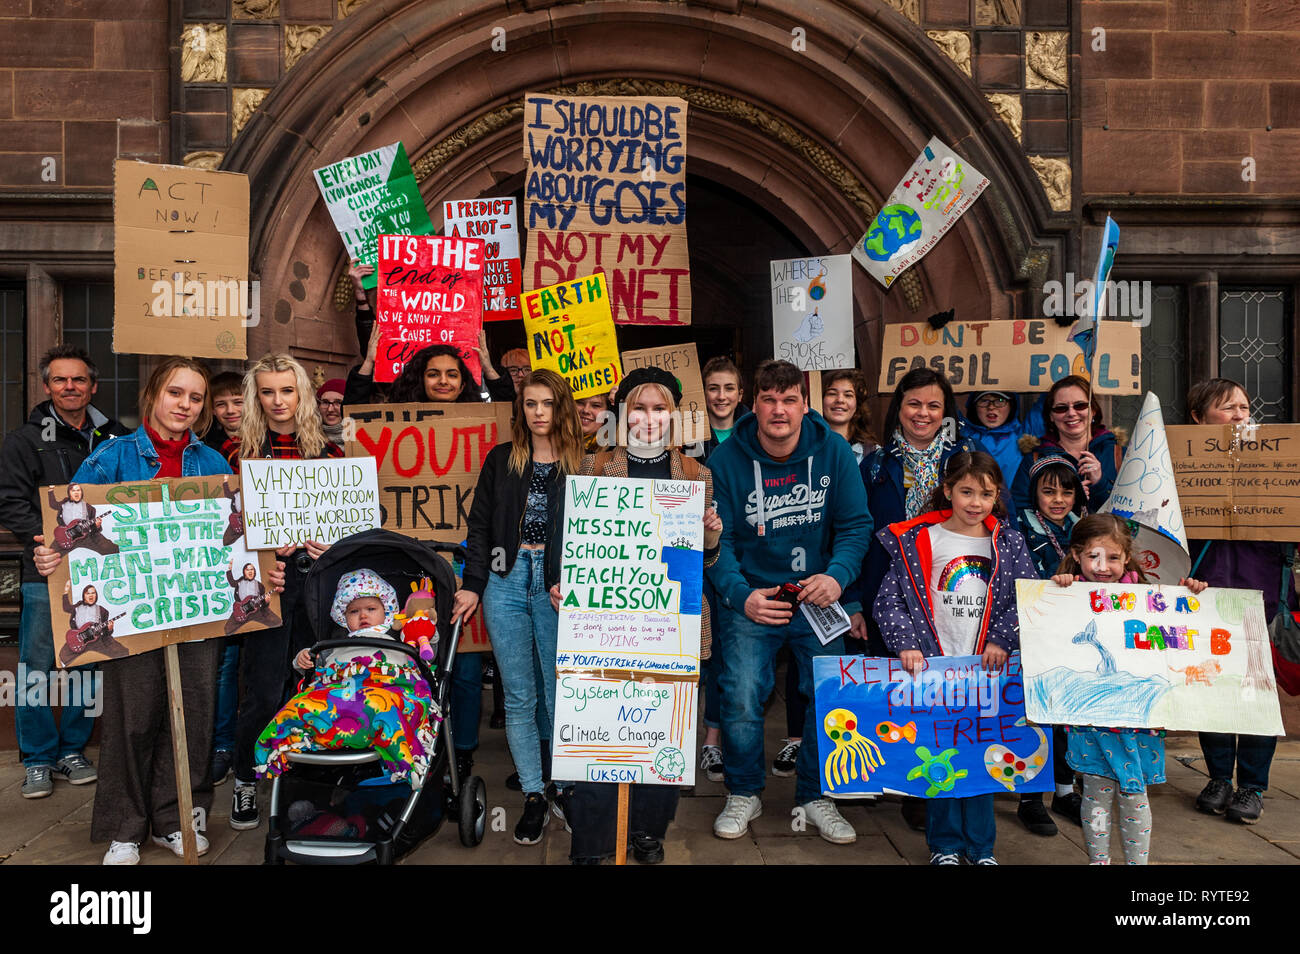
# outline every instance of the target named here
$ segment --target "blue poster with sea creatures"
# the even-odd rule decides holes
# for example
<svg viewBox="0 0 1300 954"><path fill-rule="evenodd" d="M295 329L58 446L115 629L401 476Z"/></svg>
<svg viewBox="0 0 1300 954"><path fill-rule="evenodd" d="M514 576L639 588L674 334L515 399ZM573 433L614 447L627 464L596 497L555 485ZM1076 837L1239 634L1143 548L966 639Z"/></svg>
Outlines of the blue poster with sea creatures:
<svg viewBox="0 0 1300 954"><path fill-rule="evenodd" d="M898 659L851 656L813 659L818 754L823 793L835 796L896 793L925 797L963 797L996 792L1040 792L1052 790L1050 732L1026 722L1019 653L1012 654L1002 672L984 673L981 656L927 657L925 670L916 679L907 674Z"/></svg>

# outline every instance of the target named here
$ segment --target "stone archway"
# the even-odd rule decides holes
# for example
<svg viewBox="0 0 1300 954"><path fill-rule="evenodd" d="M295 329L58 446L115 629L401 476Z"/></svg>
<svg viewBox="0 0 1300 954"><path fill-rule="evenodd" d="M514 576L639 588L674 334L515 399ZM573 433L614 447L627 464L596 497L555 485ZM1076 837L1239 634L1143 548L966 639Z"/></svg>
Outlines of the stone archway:
<svg viewBox="0 0 1300 954"><path fill-rule="evenodd" d="M522 97L529 90L614 95L633 92L678 95L690 103L688 171L715 181L771 211L808 249L846 252L929 136L937 135L990 177L990 189L942 243L887 293L862 272L855 275L861 364L874 366L880 322L913 319L957 303L961 316L998 319L1024 313L1051 262L1063 260L1071 218L1051 212L1036 176L982 94L918 28L881 0L854 3L818 0L800 4L798 21L766 7L726 13L717 2L663 3L633 0L565 4L536 0L521 8L495 0L462 3L454 21L436 22L420 0L369 3L329 36L259 107L222 166L250 175L252 191L252 266L262 281L263 326L250 330L250 353L282 348L333 367L355 354L347 293L337 294L344 253L310 174L318 166L400 138L407 146L436 225L441 199L483 194L523 172ZM492 51L493 28L505 29L506 51ZM795 26L806 30L803 50L791 37Z"/></svg>

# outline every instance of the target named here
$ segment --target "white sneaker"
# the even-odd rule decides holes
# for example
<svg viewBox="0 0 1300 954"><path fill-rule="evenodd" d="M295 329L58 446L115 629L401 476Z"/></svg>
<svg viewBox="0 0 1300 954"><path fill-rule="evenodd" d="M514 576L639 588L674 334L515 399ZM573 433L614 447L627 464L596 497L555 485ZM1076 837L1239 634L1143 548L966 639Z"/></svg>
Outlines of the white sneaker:
<svg viewBox="0 0 1300 954"><path fill-rule="evenodd" d="M139 861L139 852L137 843L113 841L105 855L102 862L103 865L137 865Z"/></svg>
<svg viewBox="0 0 1300 954"><path fill-rule="evenodd" d="M170 850L179 858L184 858L184 851L181 831L171 833L166 838L155 836L151 837L154 843ZM209 842L201 832L195 832L197 855L201 856L209 850Z"/></svg>
<svg viewBox="0 0 1300 954"><path fill-rule="evenodd" d="M751 820L761 815L762 806L760 796L728 795L724 808L715 820L713 828L715 836L726 839L735 839L743 837L746 833Z"/></svg>
<svg viewBox="0 0 1300 954"><path fill-rule="evenodd" d="M815 825L823 839L834 844L853 844L858 836L850 823L840 814L834 803L827 799L823 798L810 801L801 806L807 819Z"/></svg>

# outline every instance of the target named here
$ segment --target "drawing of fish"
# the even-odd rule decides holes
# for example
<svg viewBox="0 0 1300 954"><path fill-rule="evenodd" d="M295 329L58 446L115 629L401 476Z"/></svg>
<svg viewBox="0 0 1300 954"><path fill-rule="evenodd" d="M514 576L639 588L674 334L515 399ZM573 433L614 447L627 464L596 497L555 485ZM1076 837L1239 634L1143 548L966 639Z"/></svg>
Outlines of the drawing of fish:
<svg viewBox="0 0 1300 954"><path fill-rule="evenodd" d="M902 727L890 721L883 721L877 724L876 732L879 738L885 742L893 743L905 738L909 742L914 744L917 736L916 722L910 722Z"/></svg>

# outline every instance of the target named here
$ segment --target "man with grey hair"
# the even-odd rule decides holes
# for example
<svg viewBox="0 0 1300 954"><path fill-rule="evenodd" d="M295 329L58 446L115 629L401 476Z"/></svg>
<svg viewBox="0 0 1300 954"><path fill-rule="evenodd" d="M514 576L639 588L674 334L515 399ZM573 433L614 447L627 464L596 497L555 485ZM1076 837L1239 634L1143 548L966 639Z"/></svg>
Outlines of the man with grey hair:
<svg viewBox="0 0 1300 954"><path fill-rule="evenodd" d="M7 436L0 451L0 523L25 542L22 576L22 605L19 634L19 662L29 681L45 680L49 686L55 661L47 583L36 570L33 560L35 542L42 529L40 502L45 487L68 484L84 459L103 441L128 433L127 429L90 405L97 388L98 370L85 350L66 344L54 347L41 358L39 369L47 399L33 409L26 423ZM26 799L51 795L55 774L77 785L96 781L95 769L82 753L94 726L84 704L63 706L61 724L57 726L50 705L33 705L28 698L16 711L17 736L27 773L20 792Z"/></svg>

